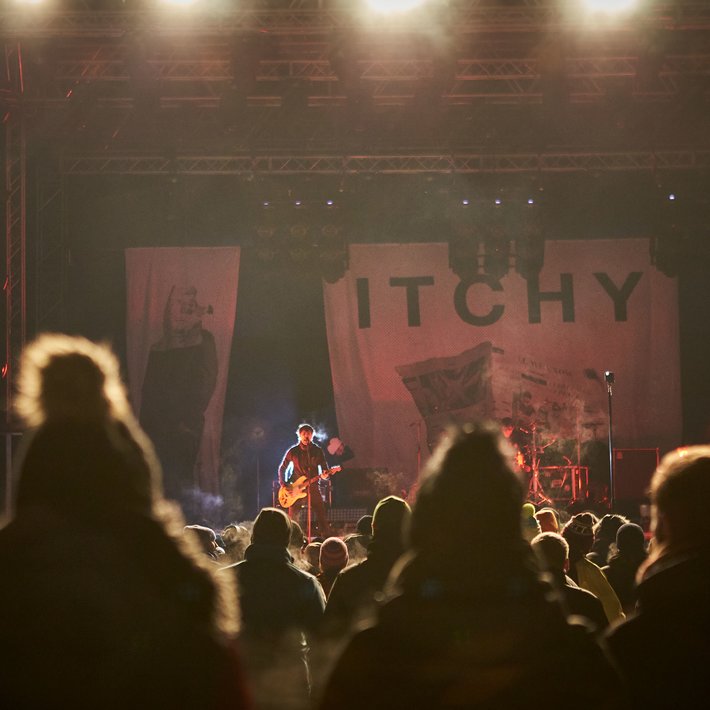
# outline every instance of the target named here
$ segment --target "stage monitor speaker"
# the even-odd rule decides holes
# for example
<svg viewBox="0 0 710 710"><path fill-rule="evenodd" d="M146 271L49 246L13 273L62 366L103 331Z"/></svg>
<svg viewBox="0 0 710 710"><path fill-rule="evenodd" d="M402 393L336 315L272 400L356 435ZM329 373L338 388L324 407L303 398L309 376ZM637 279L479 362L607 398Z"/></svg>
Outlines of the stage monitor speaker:
<svg viewBox="0 0 710 710"><path fill-rule="evenodd" d="M650 449L614 449L614 497L616 501L633 501L640 502L647 499L650 481L659 461L659 448Z"/></svg>

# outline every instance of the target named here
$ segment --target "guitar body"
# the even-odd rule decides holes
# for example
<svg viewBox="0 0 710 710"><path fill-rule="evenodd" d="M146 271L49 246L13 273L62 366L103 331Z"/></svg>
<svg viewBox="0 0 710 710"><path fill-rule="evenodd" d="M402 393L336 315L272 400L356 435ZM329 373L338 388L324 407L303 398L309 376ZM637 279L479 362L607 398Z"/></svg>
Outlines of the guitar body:
<svg viewBox="0 0 710 710"><path fill-rule="evenodd" d="M331 475L341 470L341 466L335 466L325 471L319 476L315 476L309 479L304 475L300 477L288 485L281 486L278 493L278 500L280 505L284 508L289 508L297 501L307 496L309 485L320 478L327 478Z"/></svg>

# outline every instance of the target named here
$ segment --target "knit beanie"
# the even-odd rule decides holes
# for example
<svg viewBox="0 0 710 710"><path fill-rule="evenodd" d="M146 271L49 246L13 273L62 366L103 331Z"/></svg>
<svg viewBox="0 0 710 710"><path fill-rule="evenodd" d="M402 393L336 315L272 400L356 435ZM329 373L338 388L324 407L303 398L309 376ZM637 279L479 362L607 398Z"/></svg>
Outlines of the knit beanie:
<svg viewBox="0 0 710 710"><path fill-rule="evenodd" d="M580 557L585 555L591 550L594 538L593 535L594 519L592 515L587 513L580 513L572 517L563 528L562 535L567 541L570 547L570 561L574 562Z"/></svg>
<svg viewBox="0 0 710 710"><path fill-rule="evenodd" d="M330 537L323 542L320 548L320 566L322 571L333 570L339 571L347 565L349 557L347 547L343 541L337 537Z"/></svg>
<svg viewBox="0 0 710 710"><path fill-rule="evenodd" d="M582 514L574 515L565 526L563 531L566 535L568 534L592 538L593 536L593 522L590 517L583 513Z"/></svg>
<svg viewBox="0 0 710 710"><path fill-rule="evenodd" d="M534 515L539 523L542 532L550 532L559 533L559 525L557 517L551 508L543 508Z"/></svg>
<svg viewBox="0 0 710 710"><path fill-rule="evenodd" d="M619 528L616 535L616 544L619 551L628 554L635 554L644 552L645 548L645 538L643 530L639 525L632 523L626 523Z"/></svg>

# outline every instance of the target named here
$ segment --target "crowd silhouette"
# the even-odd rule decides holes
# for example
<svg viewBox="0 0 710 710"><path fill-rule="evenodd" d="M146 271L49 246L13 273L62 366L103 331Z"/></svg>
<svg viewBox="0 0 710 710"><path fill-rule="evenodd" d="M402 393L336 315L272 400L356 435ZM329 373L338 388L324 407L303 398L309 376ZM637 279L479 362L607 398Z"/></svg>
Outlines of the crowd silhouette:
<svg viewBox="0 0 710 710"><path fill-rule="evenodd" d="M708 693L705 666L710 650L710 519L705 509L710 496L710 446L691 446L668 453L651 481L652 526L646 533L636 521L612 512L604 516L531 506L498 426L478 422L452 427L422 474L415 505L388 495L350 533L308 543L299 524L277 508L263 508L254 521L234 521L219 531L183 517L181 509L163 496L160 468L152 445L134 418L111 350L78 337L44 334L24 350L16 409L27 427L17 460L14 510L0 531L0 705L4 708L250 708L279 710L371 708L499 708L573 706L584 708L685 708Z"/></svg>

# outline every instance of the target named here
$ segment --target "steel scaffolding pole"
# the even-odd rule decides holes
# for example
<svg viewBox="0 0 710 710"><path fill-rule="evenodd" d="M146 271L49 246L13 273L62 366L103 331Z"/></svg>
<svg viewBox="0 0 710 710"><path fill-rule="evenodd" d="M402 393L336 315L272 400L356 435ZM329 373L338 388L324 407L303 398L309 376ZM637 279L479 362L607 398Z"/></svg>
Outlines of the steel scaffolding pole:
<svg viewBox="0 0 710 710"><path fill-rule="evenodd" d="M3 287L6 302L5 345L5 356L1 371L4 383L5 431L5 508L9 513L12 496L12 482L11 467L13 451L13 400L19 360L26 337L26 137L21 102L23 90L21 47L19 43L9 44L5 45L4 57L7 83L10 90L4 113L5 133L4 165L6 266Z"/></svg>

